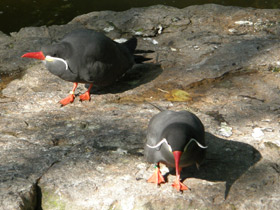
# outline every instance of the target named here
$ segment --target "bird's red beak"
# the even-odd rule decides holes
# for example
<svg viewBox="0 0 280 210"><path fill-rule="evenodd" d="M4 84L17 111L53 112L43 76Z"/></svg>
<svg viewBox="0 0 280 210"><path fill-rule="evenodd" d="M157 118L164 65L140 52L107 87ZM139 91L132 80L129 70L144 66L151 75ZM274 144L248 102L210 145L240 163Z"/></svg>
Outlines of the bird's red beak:
<svg viewBox="0 0 280 210"><path fill-rule="evenodd" d="M188 187L181 182L180 179L180 173L182 169L183 168L179 167L179 164L182 153L181 151L174 151L173 153L175 161L176 171L176 179L172 185L176 190L177 188L177 192L178 191L188 190Z"/></svg>
<svg viewBox="0 0 280 210"><path fill-rule="evenodd" d="M180 151L174 151L173 153L175 161L176 172L176 176L180 175L179 165L181 154L182 156L182 152Z"/></svg>
<svg viewBox="0 0 280 210"><path fill-rule="evenodd" d="M45 57L42 51L38 52L33 52L27 53L21 56L22 57L32 58L41 60L45 60Z"/></svg>

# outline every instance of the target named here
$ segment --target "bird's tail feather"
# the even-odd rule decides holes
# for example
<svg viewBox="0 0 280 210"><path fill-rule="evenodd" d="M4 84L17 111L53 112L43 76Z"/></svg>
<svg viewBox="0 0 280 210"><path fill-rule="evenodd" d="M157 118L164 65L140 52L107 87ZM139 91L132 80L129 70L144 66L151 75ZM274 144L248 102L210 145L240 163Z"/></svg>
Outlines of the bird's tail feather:
<svg viewBox="0 0 280 210"><path fill-rule="evenodd" d="M160 111L162 111L160 112L167 110L163 108L158 105L155 104L148 101L144 101L149 104Z"/></svg>
<svg viewBox="0 0 280 210"><path fill-rule="evenodd" d="M133 37L124 43L122 44L131 52L129 53L133 54L136 48L137 44L137 39L134 37Z"/></svg>

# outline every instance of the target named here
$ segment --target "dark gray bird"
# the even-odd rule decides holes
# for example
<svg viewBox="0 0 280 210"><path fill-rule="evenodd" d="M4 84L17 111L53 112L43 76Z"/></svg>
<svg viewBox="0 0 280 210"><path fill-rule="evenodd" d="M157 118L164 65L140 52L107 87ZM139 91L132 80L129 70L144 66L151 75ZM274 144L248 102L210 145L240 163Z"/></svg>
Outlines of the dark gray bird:
<svg viewBox="0 0 280 210"><path fill-rule="evenodd" d="M132 38L126 42L121 44L114 41L102 34L93 30L83 29L79 29L68 33L60 42L42 48L43 51L27 53L22 56L23 57L33 58L43 60L48 70L62 79L67 81L74 82L74 86L68 97L60 101L63 106L74 101L75 96L74 92L77 87L78 83L86 83L90 84L89 88L84 94L80 95L80 101L90 100L90 90L93 85L99 87L111 85L132 67L134 63L134 59L133 54L137 44L137 38Z"/></svg>
<svg viewBox="0 0 280 210"><path fill-rule="evenodd" d="M181 182L180 177L181 168L196 164L198 167L205 157L205 149L206 149L204 136L205 134L203 125L199 118L191 112L185 111L181 111L177 112L173 111L165 110L156 115L150 120L147 132L147 141L144 148L144 154L148 162L155 163L156 170L155 172L148 181L158 184L165 182L164 178L161 174L159 166L159 163L163 163L168 167L172 167L176 168L176 179L172 185L175 188L179 191L187 190L189 188Z"/></svg>

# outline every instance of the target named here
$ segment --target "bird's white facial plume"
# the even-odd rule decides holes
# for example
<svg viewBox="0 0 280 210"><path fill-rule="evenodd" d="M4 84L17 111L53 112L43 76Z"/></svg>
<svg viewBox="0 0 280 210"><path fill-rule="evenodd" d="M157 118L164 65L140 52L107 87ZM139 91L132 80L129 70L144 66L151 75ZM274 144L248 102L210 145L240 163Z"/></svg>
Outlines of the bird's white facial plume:
<svg viewBox="0 0 280 210"><path fill-rule="evenodd" d="M170 146L165 138L164 138L159 142L157 142L159 143L153 146L146 144L149 148L155 148L159 147L164 143L166 143L170 152L172 152L172 150L171 146Z"/></svg>
<svg viewBox="0 0 280 210"><path fill-rule="evenodd" d="M53 62L58 61L63 62L65 65L67 71L68 69L68 64L64 59L56 57L48 56L46 56L45 61L49 62Z"/></svg>
<svg viewBox="0 0 280 210"><path fill-rule="evenodd" d="M197 141L197 140L193 138L192 137L186 146L185 145L184 152L185 152L190 144L191 143L194 141L200 148L205 149L208 147L206 146L204 146Z"/></svg>
<svg viewBox="0 0 280 210"><path fill-rule="evenodd" d="M146 143L147 147L151 148L155 148L159 147L164 143L166 143L170 152L172 152L172 147L170 146L165 138L162 139L162 140L155 145L153 146L147 144ZM192 138L191 138L187 145L185 146L184 151L185 152L190 144L190 143L195 142L200 148L205 149L208 147L206 146L204 146L199 143L196 139Z"/></svg>

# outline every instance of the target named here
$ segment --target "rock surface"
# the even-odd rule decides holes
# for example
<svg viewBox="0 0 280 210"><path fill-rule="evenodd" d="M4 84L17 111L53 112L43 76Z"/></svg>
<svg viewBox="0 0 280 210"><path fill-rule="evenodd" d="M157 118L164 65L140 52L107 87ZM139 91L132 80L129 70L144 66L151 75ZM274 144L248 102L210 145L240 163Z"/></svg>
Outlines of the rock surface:
<svg viewBox="0 0 280 210"><path fill-rule="evenodd" d="M22 72L21 76L8 84L2 91L0 99L0 157L1 161L0 174L0 208L5 210L14 209L83 209L207 209L280 209L280 128L280 85L279 60L280 10L261 10L249 8L226 7L214 5L188 7L183 9L161 6L133 9L122 12L95 12L77 17L67 25L35 28L24 28L10 36L0 33L0 72L7 74ZM59 39L66 33L80 26L106 32L109 37L114 38L137 36L139 43L137 48L142 55L151 59L144 64L138 64L122 79L113 87L102 90L93 90L92 101L82 103L77 100L72 104L61 108L57 102L66 95L73 85L50 74L41 63L19 58L24 52L39 50L41 46ZM167 183L158 187L145 182L153 172L153 167L145 162L143 155L143 145L145 141L145 132L150 118L159 111L144 101L149 101L169 109L176 110L189 109L200 117L206 128L207 158L199 171L192 167L183 169L184 183L192 189L183 193L179 193L172 189L171 184L174 179L174 172L162 167L165 172L169 173ZM178 90L185 93L182 102L173 102L181 96L171 97ZM77 93L84 91L84 86L80 84Z"/></svg>

